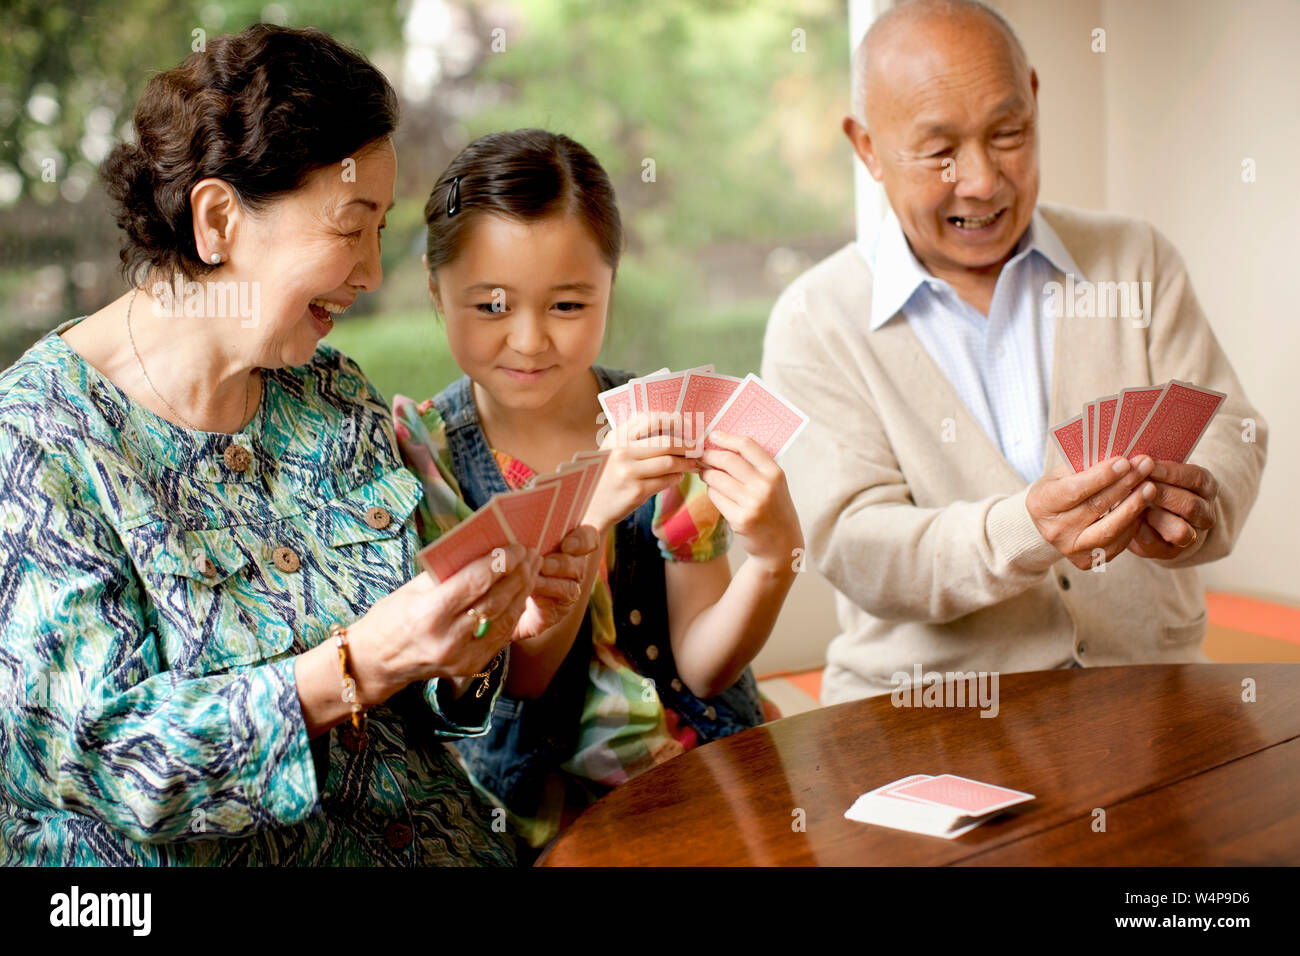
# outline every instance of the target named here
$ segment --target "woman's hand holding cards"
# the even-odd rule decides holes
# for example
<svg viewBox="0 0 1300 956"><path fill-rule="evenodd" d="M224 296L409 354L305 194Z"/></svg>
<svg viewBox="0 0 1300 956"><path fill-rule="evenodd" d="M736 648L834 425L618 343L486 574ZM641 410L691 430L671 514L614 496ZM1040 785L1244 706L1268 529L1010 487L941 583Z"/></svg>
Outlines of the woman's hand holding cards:
<svg viewBox="0 0 1300 956"><path fill-rule="evenodd" d="M367 706L372 706L414 681L448 677L460 683L484 669L505 645L516 639L512 632L533 589L543 558L519 545L510 545L500 556L488 554L470 562L443 583L421 573L379 601L348 629L359 691L368 693ZM489 620L485 634L476 635L479 614Z"/></svg>
<svg viewBox="0 0 1300 956"><path fill-rule="evenodd" d="M601 539L592 526L584 524L571 531L562 541L559 549L544 556L534 587L515 629L514 638L519 641L537 637L561 621L579 605L585 606L590 586L589 566Z"/></svg>

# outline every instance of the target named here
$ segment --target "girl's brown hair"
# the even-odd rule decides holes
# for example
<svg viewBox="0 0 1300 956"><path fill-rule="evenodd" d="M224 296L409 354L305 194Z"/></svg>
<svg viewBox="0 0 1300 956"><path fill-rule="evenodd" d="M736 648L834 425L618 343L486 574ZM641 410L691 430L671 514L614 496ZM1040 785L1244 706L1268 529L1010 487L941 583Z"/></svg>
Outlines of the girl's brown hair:
<svg viewBox="0 0 1300 956"><path fill-rule="evenodd" d="M481 214L493 214L524 222L535 221L559 214L573 215L585 223L606 262L616 272L623 245L623 231L612 184L601 165L585 147L565 135L537 129L524 129L486 135L470 143L449 165L434 187L424 210L427 227L427 267L431 275L460 254L473 221Z"/></svg>

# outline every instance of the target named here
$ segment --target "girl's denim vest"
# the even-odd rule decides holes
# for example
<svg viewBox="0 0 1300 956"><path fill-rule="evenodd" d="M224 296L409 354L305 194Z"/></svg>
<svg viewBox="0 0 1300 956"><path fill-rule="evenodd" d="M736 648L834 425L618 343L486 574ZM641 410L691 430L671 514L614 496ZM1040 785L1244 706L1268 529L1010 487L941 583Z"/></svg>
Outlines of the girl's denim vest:
<svg viewBox="0 0 1300 956"><path fill-rule="evenodd" d="M754 676L748 667L735 684L715 698L696 698L678 678L669 638L666 604L664 561L652 530L653 497L615 526L615 566L609 570L618 647L640 675L651 679L663 705L676 711L704 742L759 725L764 719ZM518 814L534 815L548 775L573 755L588 682L588 667L593 652L590 613L586 614L569 653L541 698L517 699L501 693L494 707L488 731L483 735L454 742L476 780ZM463 376L433 399L444 421L451 463L467 505L477 510L494 494L509 490L482 431L469 377ZM633 375L593 364L602 391L623 384Z"/></svg>

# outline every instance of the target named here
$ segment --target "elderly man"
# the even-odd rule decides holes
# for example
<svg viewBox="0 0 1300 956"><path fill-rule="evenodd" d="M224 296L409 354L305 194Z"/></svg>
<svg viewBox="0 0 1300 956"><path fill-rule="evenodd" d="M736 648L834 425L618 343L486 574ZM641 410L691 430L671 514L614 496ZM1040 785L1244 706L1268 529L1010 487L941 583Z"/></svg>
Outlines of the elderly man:
<svg viewBox="0 0 1300 956"><path fill-rule="evenodd" d="M1177 251L1152 227L1135 220L1038 204L1037 78L1006 21L980 3L920 1L893 8L875 23L854 56L854 113L842 126L863 164L884 187L891 209L872 244L846 246L798 278L774 306L764 344L763 376L812 417L784 463L806 531L812 559L836 589L841 633L830 646L821 699L827 703L891 691L916 671L1008 671L1198 659L1208 614L1195 566L1227 555L1254 501L1265 458L1265 430L1207 324ZM1075 416L1088 399L1177 378L1228 394L1195 451L1196 464L1112 456L1076 475L1049 443L1049 426ZM1120 281L1150 284L1148 313L1138 316L1064 305L1063 288Z"/></svg>

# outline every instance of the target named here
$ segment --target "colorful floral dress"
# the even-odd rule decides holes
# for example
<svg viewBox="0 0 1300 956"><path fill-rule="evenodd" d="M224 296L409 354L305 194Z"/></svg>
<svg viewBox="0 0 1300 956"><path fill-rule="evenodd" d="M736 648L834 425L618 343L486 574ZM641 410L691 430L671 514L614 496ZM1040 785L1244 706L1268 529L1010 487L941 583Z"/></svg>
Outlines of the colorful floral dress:
<svg viewBox="0 0 1300 956"><path fill-rule="evenodd" d="M138 406L58 337L75 319L61 324L0 376L0 845L0 864L510 864L515 855L491 809L477 796L445 741L485 730L494 693L455 701L437 681L410 686L370 712L368 740L363 746L346 723L309 741L295 683L294 656L325 641L332 623L349 624L417 572L415 514L422 483L401 465L387 404L352 361L323 342L308 365L264 372L264 395L253 422L234 435L186 430Z"/></svg>

